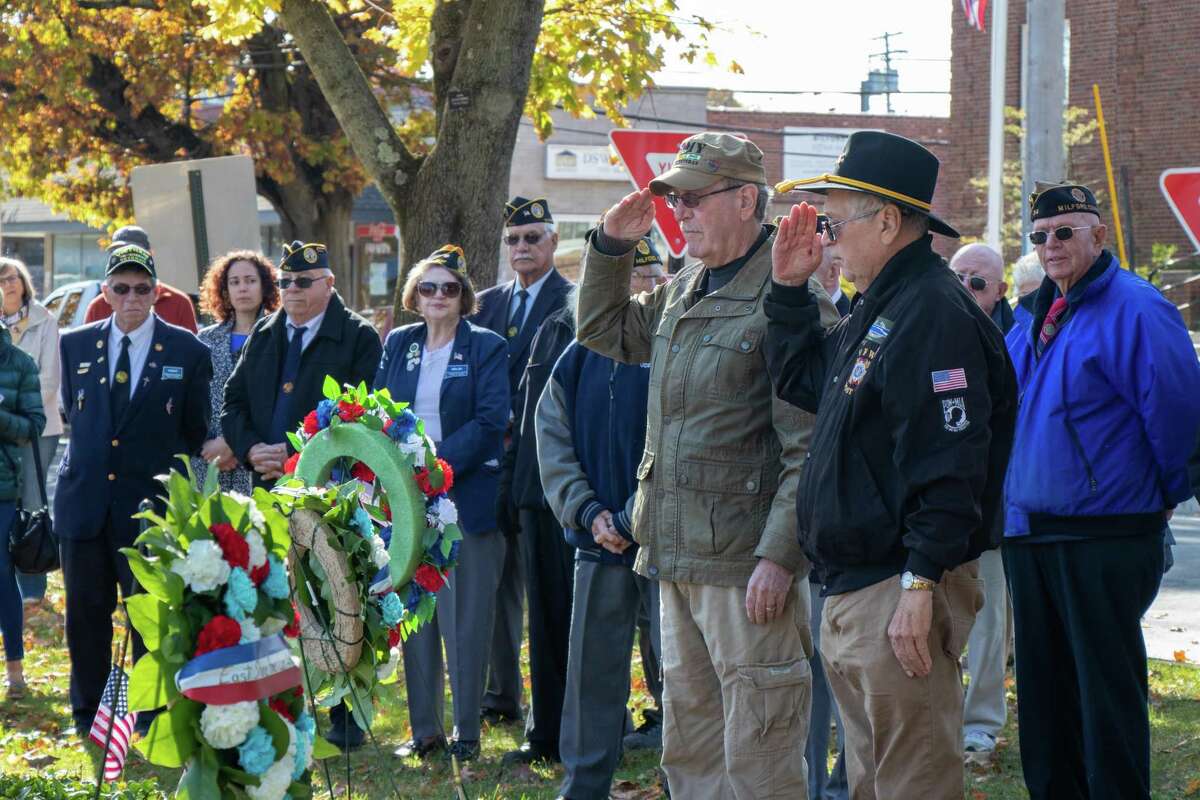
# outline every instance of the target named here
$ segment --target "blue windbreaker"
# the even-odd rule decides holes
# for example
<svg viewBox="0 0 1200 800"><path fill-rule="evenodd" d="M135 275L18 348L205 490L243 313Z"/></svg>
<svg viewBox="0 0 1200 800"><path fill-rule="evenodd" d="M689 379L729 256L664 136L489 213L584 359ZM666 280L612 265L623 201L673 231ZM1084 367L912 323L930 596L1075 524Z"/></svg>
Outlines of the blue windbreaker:
<svg viewBox="0 0 1200 800"><path fill-rule="evenodd" d="M1006 538L1029 536L1121 535L1162 530L1161 513L1191 495L1186 466L1200 427L1200 364L1179 312L1149 283L1127 270L1105 250L1109 265L1074 297L1069 291L1070 315L1040 358L1036 358L1034 324L1044 317L1057 289L1048 278L1037 295L1035 323L1015 326L1006 338L1018 380L1019 406L1015 439L1006 479Z"/></svg>

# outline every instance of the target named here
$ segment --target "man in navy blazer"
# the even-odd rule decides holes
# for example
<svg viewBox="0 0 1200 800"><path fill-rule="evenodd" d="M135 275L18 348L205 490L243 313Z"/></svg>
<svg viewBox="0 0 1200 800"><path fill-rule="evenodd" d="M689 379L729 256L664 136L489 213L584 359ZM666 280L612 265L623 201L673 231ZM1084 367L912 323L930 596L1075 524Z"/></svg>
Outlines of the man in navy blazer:
<svg viewBox="0 0 1200 800"><path fill-rule="evenodd" d="M61 396L71 433L59 470L54 505L66 596L66 636L71 661L70 700L77 735L87 737L109 672L112 637L111 616L117 605L117 586L127 598L136 588L127 560L118 548L132 546L140 525L132 517L143 499L156 498L166 491L154 476L182 467L176 456L198 453L208 430L211 363L208 348L187 330L162 321L152 311L156 281L154 262L150 252L131 244L110 253L102 293L114 310L113 316L64 334L61 339ZM132 635L134 659L146 652L136 632Z"/></svg>
<svg viewBox="0 0 1200 800"><path fill-rule="evenodd" d="M559 241L549 205L544 198L529 199L519 196L506 203L504 241L515 279L479 293L480 310L469 321L500 334L508 343L508 376L513 420L521 417L519 385L529 359L533 337L545 319L562 308L571 284L554 269L554 255ZM498 528L506 534L506 554L496 606L496 616L487 690L483 700L483 716L493 721L520 719L522 683L519 666L525 577L516 506L512 495L512 463L507 459L496 503Z"/></svg>

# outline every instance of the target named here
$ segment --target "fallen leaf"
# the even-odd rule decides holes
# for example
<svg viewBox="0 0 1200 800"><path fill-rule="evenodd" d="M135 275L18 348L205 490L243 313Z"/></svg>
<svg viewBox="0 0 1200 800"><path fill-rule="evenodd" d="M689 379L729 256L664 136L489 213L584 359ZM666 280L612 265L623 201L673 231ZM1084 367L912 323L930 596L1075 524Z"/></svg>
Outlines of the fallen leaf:
<svg viewBox="0 0 1200 800"><path fill-rule="evenodd" d="M1193 796L1200 792L1200 778L1192 779L1188 784L1185 790L1185 796Z"/></svg>
<svg viewBox="0 0 1200 800"><path fill-rule="evenodd" d="M1177 662L1187 662L1187 656L1186 651L1182 650L1176 650L1173 652L1174 660Z"/></svg>

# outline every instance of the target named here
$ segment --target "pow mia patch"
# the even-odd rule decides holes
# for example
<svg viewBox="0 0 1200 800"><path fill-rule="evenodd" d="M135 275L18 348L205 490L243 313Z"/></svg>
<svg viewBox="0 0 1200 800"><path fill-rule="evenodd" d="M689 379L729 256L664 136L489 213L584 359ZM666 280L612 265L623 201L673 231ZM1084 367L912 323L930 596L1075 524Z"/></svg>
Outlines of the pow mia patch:
<svg viewBox="0 0 1200 800"><path fill-rule="evenodd" d="M956 433L965 430L969 425L964 397L942 398L942 405L944 421L944 427L946 431Z"/></svg>

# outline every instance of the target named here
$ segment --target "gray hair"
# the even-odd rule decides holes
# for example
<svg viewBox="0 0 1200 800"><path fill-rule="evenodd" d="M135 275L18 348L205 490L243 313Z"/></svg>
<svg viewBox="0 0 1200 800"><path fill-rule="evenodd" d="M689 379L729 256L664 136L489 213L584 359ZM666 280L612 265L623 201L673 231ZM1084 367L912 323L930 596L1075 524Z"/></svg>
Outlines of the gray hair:
<svg viewBox="0 0 1200 800"><path fill-rule="evenodd" d="M1013 267L1013 282L1017 286L1030 282L1041 283L1045 276L1045 272L1036 251L1030 251L1018 259Z"/></svg>
<svg viewBox="0 0 1200 800"><path fill-rule="evenodd" d="M36 300L37 294L30 274L26 265L18 259L9 257L0 256L0 273L11 267L17 274L23 286L23 302L28 303Z"/></svg>
<svg viewBox="0 0 1200 800"><path fill-rule="evenodd" d="M556 224L553 222L542 222L544 232L548 234L556 232ZM506 226L504 229L506 236L512 227L518 227L516 226Z"/></svg>

